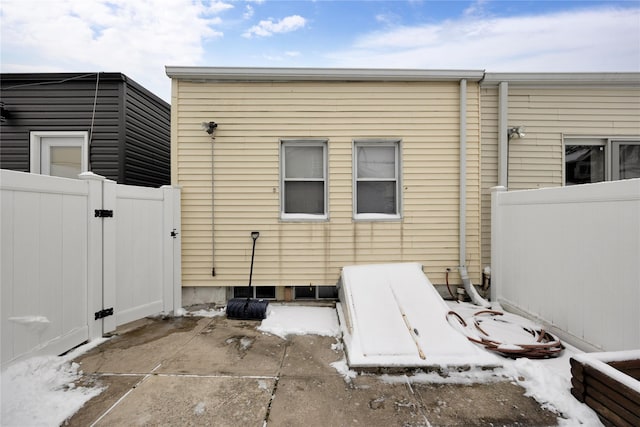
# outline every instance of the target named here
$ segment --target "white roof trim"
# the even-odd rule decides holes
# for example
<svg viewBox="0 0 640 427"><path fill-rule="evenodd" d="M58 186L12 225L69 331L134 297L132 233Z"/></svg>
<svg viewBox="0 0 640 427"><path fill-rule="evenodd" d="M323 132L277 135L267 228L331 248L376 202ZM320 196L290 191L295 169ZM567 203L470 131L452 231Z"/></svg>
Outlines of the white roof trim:
<svg viewBox="0 0 640 427"><path fill-rule="evenodd" d="M556 73L499 73L487 72L481 82L482 85L496 85L502 82L506 82L510 85L640 85L640 73L636 72L578 72Z"/></svg>
<svg viewBox="0 0 640 427"><path fill-rule="evenodd" d="M187 80L212 81L458 81L464 79L472 81L480 81L484 75L484 70L433 70L411 69L368 69L346 68L271 68L237 67L198 67L166 66L166 74L171 78Z"/></svg>

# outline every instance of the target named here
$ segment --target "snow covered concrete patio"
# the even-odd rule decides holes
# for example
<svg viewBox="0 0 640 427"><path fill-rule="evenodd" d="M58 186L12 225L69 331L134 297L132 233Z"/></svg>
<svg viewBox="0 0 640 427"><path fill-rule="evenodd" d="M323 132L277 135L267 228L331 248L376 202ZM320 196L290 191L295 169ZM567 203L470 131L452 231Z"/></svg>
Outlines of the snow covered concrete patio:
<svg viewBox="0 0 640 427"><path fill-rule="evenodd" d="M360 374L348 369L339 334L336 311L328 307L283 306L274 304L268 318L264 322L229 320L220 311L210 310L189 313L183 317L163 319L145 319L120 329L117 335L81 355L51 358L16 366L2 373L2 425L59 425L85 401L85 406L69 419L68 425L219 425L223 426L340 425L510 425L600 425L594 413L570 395L568 358L575 352L569 348L562 357L550 360L502 359L502 367L491 370L476 369L443 374L414 371L399 375Z"/></svg>

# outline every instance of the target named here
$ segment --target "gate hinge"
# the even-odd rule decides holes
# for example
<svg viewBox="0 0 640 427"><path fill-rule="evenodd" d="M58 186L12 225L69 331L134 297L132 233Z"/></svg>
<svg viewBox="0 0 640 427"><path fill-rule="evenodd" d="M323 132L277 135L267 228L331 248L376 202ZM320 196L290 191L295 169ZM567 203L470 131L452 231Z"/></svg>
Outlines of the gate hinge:
<svg viewBox="0 0 640 427"><path fill-rule="evenodd" d="M174 228L172 232L171 230L170 236L174 238L175 239L179 233L177 232L175 228Z"/></svg>
<svg viewBox="0 0 640 427"><path fill-rule="evenodd" d="M101 319L105 317L113 315L113 307L111 308L109 308L101 310L95 313L95 320Z"/></svg>
<svg viewBox="0 0 640 427"><path fill-rule="evenodd" d="M105 218L109 217L113 217L113 210L100 209L96 209L95 212L95 217Z"/></svg>

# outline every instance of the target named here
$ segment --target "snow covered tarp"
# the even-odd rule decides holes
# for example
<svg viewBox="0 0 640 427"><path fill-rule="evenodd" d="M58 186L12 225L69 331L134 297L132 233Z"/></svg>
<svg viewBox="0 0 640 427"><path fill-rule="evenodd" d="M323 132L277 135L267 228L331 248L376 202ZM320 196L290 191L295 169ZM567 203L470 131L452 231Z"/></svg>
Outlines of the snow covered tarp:
<svg viewBox="0 0 640 427"><path fill-rule="evenodd" d="M470 342L465 336L453 328L447 321L448 306L423 272L420 263L399 263L349 266L342 268L340 283L338 310L349 366L353 368L390 367L426 367L501 366L501 359Z"/></svg>

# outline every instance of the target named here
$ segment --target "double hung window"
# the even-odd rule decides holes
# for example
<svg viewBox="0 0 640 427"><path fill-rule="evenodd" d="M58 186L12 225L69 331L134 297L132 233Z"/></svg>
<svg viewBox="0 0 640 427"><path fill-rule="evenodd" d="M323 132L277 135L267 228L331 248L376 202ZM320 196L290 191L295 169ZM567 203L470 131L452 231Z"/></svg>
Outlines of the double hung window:
<svg viewBox="0 0 640 427"><path fill-rule="evenodd" d="M282 140L281 145L281 215L283 219L327 219L327 140Z"/></svg>
<svg viewBox="0 0 640 427"><path fill-rule="evenodd" d="M565 172L565 185L570 185L599 182L603 181L636 178L640 177L640 140L603 139L593 138L566 138L564 142Z"/></svg>
<svg viewBox="0 0 640 427"><path fill-rule="evenodd" d="M354 219L396 219L400 217L400 140L391 140L381 139L379 140L354 140L354 166L353 164L354 178Z"/></svg>

